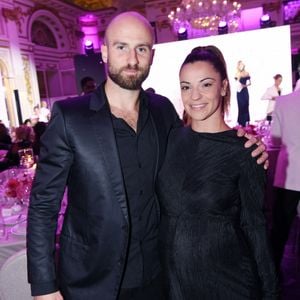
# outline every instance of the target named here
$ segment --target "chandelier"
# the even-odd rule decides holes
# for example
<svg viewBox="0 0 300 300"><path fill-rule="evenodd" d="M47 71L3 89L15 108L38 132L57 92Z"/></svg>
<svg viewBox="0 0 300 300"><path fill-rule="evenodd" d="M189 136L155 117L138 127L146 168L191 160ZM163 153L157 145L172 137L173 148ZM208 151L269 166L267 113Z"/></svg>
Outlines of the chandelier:
<svg viewBox="0 0 300 300"><path fill-rule="evenodd" d="M235 32L238 28L240 20L240 14L241 4L235 1L225 0L182 0L181 4L175 10L171 11L168 17L172 25L174 32L176 33L184 28L186 29L190 37L213 35L218 33L218 27L220 23L226 24L228 28L228 32Z"/></svg>

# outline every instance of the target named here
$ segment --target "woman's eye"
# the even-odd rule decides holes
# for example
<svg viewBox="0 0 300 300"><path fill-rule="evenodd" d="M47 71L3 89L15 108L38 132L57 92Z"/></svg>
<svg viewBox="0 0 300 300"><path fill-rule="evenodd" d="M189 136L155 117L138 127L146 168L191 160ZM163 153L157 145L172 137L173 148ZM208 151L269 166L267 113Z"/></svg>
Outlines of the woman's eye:
<svg viewBox="0 0 300 300"><path fill-rule="evenodd" d="M208 82L206 83L204 83L203 86L205 88L211 87L212 85L212 83Z"/></svg>
<svg viewBox="0 0 300 300"><path fill-rule="evenodd" d="M189 87L187 86L181 86L181 90L183 90L184 91L189 89Z"/></svg>

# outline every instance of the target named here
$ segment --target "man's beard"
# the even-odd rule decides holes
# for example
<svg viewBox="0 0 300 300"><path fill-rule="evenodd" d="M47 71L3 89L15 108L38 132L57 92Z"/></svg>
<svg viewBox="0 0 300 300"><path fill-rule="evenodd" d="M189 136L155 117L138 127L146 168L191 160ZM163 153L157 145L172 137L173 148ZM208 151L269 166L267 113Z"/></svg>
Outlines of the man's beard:
<svg viewBox="0 0 300 300"><path fill-rule="evenodd" d="M148 76L150 69L150 65L146 68L140 68L137 66L128 66L118 69L114 68L111 64L108 63L108 74L111 80L122 88L130 90L138 90L141 88L142 84L144 81ZM123 76L122 73L123 70L135 70L141 72L136 75L130 76L131 75L125 76Z"/></svg>

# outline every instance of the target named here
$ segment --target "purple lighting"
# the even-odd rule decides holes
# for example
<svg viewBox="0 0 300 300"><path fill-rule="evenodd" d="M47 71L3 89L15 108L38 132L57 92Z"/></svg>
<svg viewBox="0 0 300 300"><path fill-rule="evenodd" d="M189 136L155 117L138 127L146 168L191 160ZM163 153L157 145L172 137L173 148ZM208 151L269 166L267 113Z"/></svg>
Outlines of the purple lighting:
<svg viewBox="0 0 300 300"><path fill-rule="evenodd" d="M94 49L93 42L91 40L87 39L88 40L85 40L84 44L84 48L85 52L87 55L92 54L94 54Z"/></svg>
<svg viewBox="0 0 300 300"><path fill-rule="evenodd" d="M185 40L189 37L188 36L187 28L186 28L182 26L178 28L177 34L178 40Z"/></svg>
<svg viewBox="0 0 300 300"><path fill-rule="evenodd" d="M261 16L260 21L260 26L261 28L265 28L272 27L273 25L270 17L269 14L263 14L265 15Z"/></svg>
<svg viewBox="0 0 300 300"><path fill-rule="evenodd" d="M228 32L228 25L226 21L220 21L218 25L218 33L219 35L223 34L227 34Z"/></svg>
<svg viewBox="0 0 300 300"><path fill-rule="evenodd" d="M263 22L267 22L270 21L270 16L268 14L264 14L261 18L262 23Z"/></svg>
<svg viewBox="0 0 300 300"><path fill-rule="evenodd" d="M185 27L181 27L178 29L178 33L181 34L185 33L187 30Z"/></svg>
<svg viewBox="0 0 300 300"><path fill-rule="evenodd" d="M93 42L92 41L87 39L87 41L86 39L84 43L85 47L92 47L93 46Z"/></svg>

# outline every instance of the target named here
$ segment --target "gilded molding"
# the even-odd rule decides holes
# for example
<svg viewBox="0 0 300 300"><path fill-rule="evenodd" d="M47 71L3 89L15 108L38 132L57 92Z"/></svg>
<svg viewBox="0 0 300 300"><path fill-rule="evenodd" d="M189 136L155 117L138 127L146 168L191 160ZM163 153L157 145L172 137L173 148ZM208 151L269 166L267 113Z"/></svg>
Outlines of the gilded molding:
<svg viewBox="0 0 300 300"><path fill-rule="evenodd" d="M2 14L6 22L9 20L15 22L18 28L20 34L21 32L22 34L22 22L24 22L24 16L27 16L28 14L29 13L24 13L21 8L22 7L17 7L13 9L6 8L2 8Z"/></svg>
<svg viewBox="0 0 300 300"><path fill-rule="evenodd" d="M57 16L59 15L59 11L56 9L52 7L47 6L39 3L36 3L33 7L28 10L28 15L32 15L35 12L41 10L46 10L52 13L53 15Z"/></svg>
<svg viewBox="0 0 300 300"><path fill-rule="evenodd" d="M164 19L164 20L156 21L155 23L158 30L161 31L162 29L169 28L171 31L172 27L169 21L170 20Z"/></svg>
<svg viewBox="0 0 300 300"><path fill-rule="evenodd" d="M32 108L34 102L33 99L32 88L30 72L30 64L28 56L22 55L23 67L25 83L27 94L27 99L28 101Z"/></svg>

